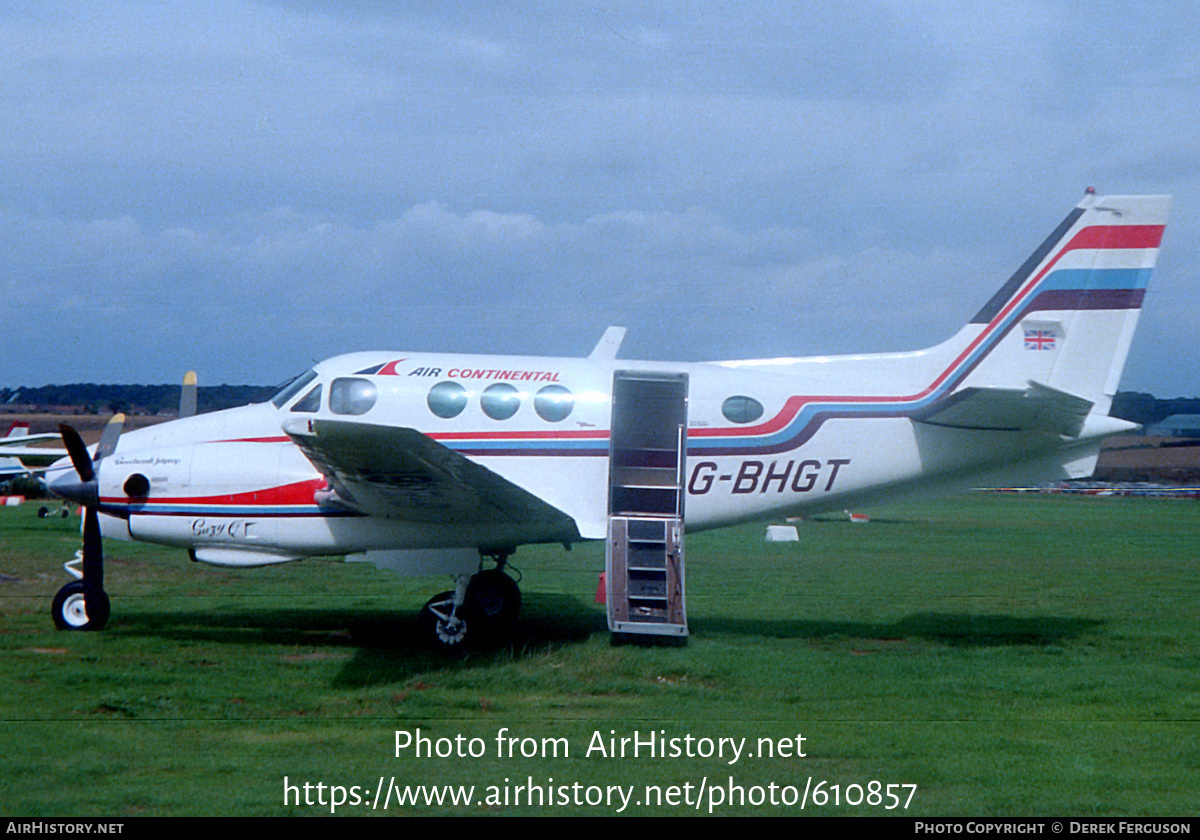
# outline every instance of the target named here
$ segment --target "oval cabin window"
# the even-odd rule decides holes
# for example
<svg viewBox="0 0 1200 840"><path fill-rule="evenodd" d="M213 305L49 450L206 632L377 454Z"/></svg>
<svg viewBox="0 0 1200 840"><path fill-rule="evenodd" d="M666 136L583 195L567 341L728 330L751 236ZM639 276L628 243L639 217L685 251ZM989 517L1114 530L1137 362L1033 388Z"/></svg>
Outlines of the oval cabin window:
<svg viewBox="0 0 1200 840"><path fill-rule="evenodd" d="M487 387L481 397L481 408L488 417L497 420L506 420L513 416L519 408L521 400L520 393L516 387L507 383L497 383Z"/></svg>
<svg viewBox="0 0 1200 840"><path fill-rule="evenodd" d="M747 396L733 396L726 399L722 406L722 415L731 422L741 424L749 423L759 419L764 413L763 405L759 401Z"/></svg>
<svg viewBox="0 0 1200 840"><path fill-rule="evenodd" d="M564 420L573 411L574 399L573 395L566 387L559 385L549 385L539 390L534 399L534 408L539 417L549 422L558 422Z"/></svg>
<svg viewBox="0 0 1200 840"><path fill-rule="evenodd" d="M455 417L463 411L467 404L468 398L465 388L457 382L446 381L437 384L432 387L427 397L427 404L432 413L441 418L447 419Z"/></svg>

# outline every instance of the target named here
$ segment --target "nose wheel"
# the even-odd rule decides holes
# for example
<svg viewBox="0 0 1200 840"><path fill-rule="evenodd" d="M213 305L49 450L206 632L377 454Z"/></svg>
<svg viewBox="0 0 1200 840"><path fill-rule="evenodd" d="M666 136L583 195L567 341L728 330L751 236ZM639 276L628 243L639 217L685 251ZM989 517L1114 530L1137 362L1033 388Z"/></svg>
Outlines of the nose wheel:
<svg viewBox="0 0 1200 840"><path fill-rule="evenodd" d="M60 630L101 630L106 625L110 612L109 598L102 589L89 592L83 581L71 581L62 587L53 599L51 611L55 626Z"/></svg>

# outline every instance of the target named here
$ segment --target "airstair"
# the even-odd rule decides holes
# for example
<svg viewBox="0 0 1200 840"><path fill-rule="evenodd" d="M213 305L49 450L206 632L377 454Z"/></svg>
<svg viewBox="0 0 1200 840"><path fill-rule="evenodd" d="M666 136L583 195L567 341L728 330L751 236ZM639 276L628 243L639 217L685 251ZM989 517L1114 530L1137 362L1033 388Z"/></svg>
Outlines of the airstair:
<svg viewBox="0 0 1200 840"><path fill-rule="evenodd" d="M684 492L687 416L687 375L639 371L616 371L614 375L610 445L608 538L606 556L606 591L609 628L615 639L643 637L687 637L684 574Z"/></svg>

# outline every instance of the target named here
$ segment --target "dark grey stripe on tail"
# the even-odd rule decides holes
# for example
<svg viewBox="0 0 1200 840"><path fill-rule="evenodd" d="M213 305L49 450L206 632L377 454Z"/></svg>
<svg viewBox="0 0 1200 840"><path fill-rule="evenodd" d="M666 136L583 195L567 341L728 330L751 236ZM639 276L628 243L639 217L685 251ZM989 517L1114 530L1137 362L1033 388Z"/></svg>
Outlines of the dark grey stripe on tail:
<svg viewBox="0 0 1200 840"><path fill-rule="evenodd" d="M1071 211L1063 221L972 319L971 323L988 323L995 317L1047 255L1066 234L1085 211L1085 208L1076 208Z"/></svg>

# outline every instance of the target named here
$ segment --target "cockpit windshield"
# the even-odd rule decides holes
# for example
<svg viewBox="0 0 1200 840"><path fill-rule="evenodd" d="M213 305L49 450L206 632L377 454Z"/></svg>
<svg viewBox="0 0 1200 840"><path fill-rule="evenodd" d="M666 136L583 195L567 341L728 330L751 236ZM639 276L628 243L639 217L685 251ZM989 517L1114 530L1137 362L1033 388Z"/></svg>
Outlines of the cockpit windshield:
<svg viewBox="0 0 1200 840"><path fill-rule="evenodd" d="M305 387L317 377L316 371L310 369L289 381L271 400L272 404L277 408L281 408Z"/></svg>

